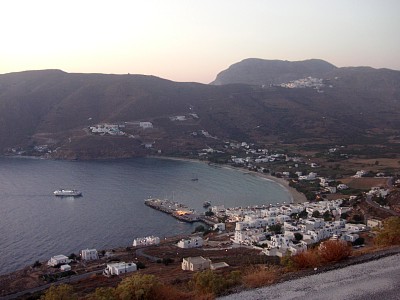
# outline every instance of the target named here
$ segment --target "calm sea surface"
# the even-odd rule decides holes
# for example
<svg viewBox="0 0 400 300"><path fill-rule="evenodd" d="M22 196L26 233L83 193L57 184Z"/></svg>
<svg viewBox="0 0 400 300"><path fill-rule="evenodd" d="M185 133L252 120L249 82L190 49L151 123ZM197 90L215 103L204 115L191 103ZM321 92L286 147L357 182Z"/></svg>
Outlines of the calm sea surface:
<svg viewBox="0 0 400 300"><path fill-rule="evenodd" d="M87 248L107 249L122 246L130 246L135 237L151 235L162 237L192 232L196 224L181 223L170 216L145 206L144 201L148 196L173 199L185 204L199 212L204 211L202 204L206 200L215 205L223 204L228 207L266 204L291 201L288 192L276 183L226 168L218 168L199 163L148 158L106 161L84 162L75 162L17 158L0 158L0 274L8 273L31 264L37 260L44 261L55 255L61 254L68 255ZM52 195L53 191L60 188L74 188L83 191L83 198L58 198ZM197 177L199 181L192 181L192 177Z"/></svg>

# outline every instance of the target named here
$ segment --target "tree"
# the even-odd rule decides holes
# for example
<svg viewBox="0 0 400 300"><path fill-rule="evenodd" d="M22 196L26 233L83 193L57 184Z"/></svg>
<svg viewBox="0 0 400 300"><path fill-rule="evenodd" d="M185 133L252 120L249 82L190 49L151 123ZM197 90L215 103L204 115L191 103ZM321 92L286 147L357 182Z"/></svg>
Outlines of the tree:
<svg viewBox="0 0 400 300"><path fill-rule="evenodd" d="M331 212L328 210L324 212L323 217L325 221L330 221L332 218Z"/></svg>
<svg viewBox="0 0 400 300"><path fill-rule="evenodd" d="M299 241L303 239L303 235L301 233L297 232L293 234L295 235L294 236L297 241Z"/></svg>
<svg viewBox="0 0 400 300"><path fill-rule="evenodd" d="M375 243L378 245L388 246L389 245L399 245L400 243L400 217L388 217L383 223L383 228L377 229L377 235L375 239Z"/></svg>
<svg viewBox="0 0 400 300"><path fill-rule="evenodd" d="M312 217L316 218L320 218L321 216L320 212L317 210L312 213Z"/></svg>
<svg viewBox="0 0 400 300"><path fill-rule="evenodd" d="M340 218L345 220L349 217L348 213L345 212L341 214L340 217Z"/></svg>
<svg viewBox="0 0 400 300"><path fill-rule="evenodd" d="M214 214L215 213L210 210L209 210L205 212L205 216L213 216Z"/></svg>
<svg viewBox="0 0 400 300"><path fill-rule="evenodd" d="M199 232L204 232L205 231L205 227L203 225L199 225L195 228L194 233Z"/></svg>
<svg viewBox="0 0 400 300"><path fill-rule="evenodd" d="M354 246L363 245L364 243L364 238L360 237L358 238L352 243Z"/></svg>
<svg viewBox="0 0 400 300"><path fill-rule="evenodd" d="M43 300L74 300L78 298L73 294L73 288L69 285L63 284L61 284L57 286L51 286L40 299Z"/></svg>
<svg viewBox="0 0 400 300"><path fill-rule="evenodd" d="M306 219L308 216L308 212L304 209L303 211L299 213L299 218Z"/></svg>
<svg viewBox="0 0 400 300"><path fill-rule="evenodd" d="M275 234L279 234L282 233L282 225L280 224L274 224L276 225L271 225L268 227L269 231L275 233Z"/></svg>

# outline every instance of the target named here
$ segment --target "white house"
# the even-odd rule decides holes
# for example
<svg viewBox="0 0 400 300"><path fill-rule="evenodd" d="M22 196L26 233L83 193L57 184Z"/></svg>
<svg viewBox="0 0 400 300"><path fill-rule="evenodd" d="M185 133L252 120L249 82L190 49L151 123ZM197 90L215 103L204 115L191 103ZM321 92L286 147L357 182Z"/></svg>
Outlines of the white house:
<svg viewBox="0 0 400 300"><path fill-rule="evenodd" d="M119 275L132 272L137 271L137 267L135 263L131 262L129 263L122 262L118 262L120 263L107 264L107 266L105 270L104 269L103 274L107 276L114 275Z"/></svg>
<svg viewBox="0 0 400 300"><path fill-rule="evenodd" d="M60 266L60 270L63 272L70 271L71 270L71 266L67 264L62 265Z"/></svg>
<svg viewBox="0 0 400 300"><path fill-rule="evenodd" d="M143 129L153 128L153 124L150 122L139 122L139 126Z"/></svg>
<svg viewBox="0 0 400 300"><path fill-rule="evenodd" d="M81 256L82 260L95 260L99 258L98 255L98 253L96 249L84 249L86 250L81 250Z"/></svg>
<svg viewBox="0 0 400 300"><path fill-rule="evenodd" d="M200 237L192 237L188 239L183 239L178 242L177 245L180 248L191 248L202 247L203 245L203 239Z"/></svg>
<svg viewBox="0 0 400 300"><path fill-rule="evenodd" d="M182 270L197 271L208 269L210 269L211 264L211 260L209 259L205 259L204 257L200 256L196 257L193 257L183 258L182 265Z"/></svg>
<svg viewBox="0 0 400 300"><path fill-rule="evenodd" d="M158 237L153 236L149 236L147 237L143 237L137 238L133 240L133 246L143 246L152 245L156 245L160 243L160 238Z"/></svg>
<svg viewBox="0 0 400 300"><path fill-rule="evenodd" d="M63 255L58 255L51 257L51 258L46 265L51 266L53 267L58 265L67 264L71 262L71 261L67 256Z"/></svg>

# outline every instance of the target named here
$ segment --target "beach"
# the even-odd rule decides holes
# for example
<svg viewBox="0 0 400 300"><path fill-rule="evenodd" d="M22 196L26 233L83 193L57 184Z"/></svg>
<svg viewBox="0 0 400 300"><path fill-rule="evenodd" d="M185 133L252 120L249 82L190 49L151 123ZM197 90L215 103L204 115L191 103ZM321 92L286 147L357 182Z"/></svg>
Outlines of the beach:
<svg viewBox="0 0 400 300"><path fill-rule="evenodd" d="M271 181L275 182L288 191L291 196L293 204L297 204L307 202L307 200L304 194L297 191L296 189L289 186L289 182L286 179L273 176L267 173L263 173L252 171L245 169L224 164L220 167L235 170L265 179ZM168 159L173 160L190 162L199 163L210 163L207 161L202 161L197 159L193 159L173 157L151 156L152 157L160 159Z"/></svg>

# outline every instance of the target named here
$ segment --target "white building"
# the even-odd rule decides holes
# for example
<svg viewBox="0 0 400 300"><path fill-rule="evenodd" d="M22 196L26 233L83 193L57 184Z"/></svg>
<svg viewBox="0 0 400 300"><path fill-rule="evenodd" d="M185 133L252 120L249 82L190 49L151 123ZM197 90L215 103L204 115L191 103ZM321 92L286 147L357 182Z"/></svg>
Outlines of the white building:
<svg viewBox="0 0 400 300"><path fill-rule="evenodd" d="M133 240L133 246L141 246L156 245L160 243L160 238L158 237L153 236L149 236L147 237L143 237L137 238Z"/></svg>
<svg viewBox="0 0 400 300"><path fill-rule="evenodd" d="M70 263L71 261L67 256L63 255L58 255L51 257L52 258L48 261L47 265L50 266L54 267L54 266L66 264Z"/></svg>
<svg viewBox="0 0 400 300"><path fill-rule="evenodd" d="M209 259L205 259L204 257L200 256L198 257L193 257L183 258L182 265L182 270L197 271L205 270L206 269L210 269L211 264L211 260Z"/></svg>
<svg viewBox="0 0 400 300"><path fill-rule="evenodd" d="M105 270L104 269L103 274L107 276L114 275L119 275L132 272L137 271L137 267L135 263L131 262L129 263L122 262L118 262L120 263L107 264L107 266Z"/></svg>
<svg viewBox="0 0 400 300"><path fill-rule="evenodd" d="M192 237L188 239L183 239L178 242L177 245L180 248L191 248L202 247L203 245L203 239L200 237Z"/></svg>
<svg viewBox="0 0 400 300"><path fill-rule="evenodd" d="M139 122L139 126L144 129L146 129L153 128L153 124L150 122Z"/></svg>
<svg viewBox="0 0 400 300"><path fill-rule="evenodd" d="M60 266L60 270L63 272L70 271L71 270L71 266L67 264L62 265Z"/></svg>
<svg viewBox="0 0 400 300"><path fill-rule="evenodd" d="M95 260L99 258L98 255L98 253L96 249L84 249L86 250L81 250L81 256L82 260Z"/></svg>

